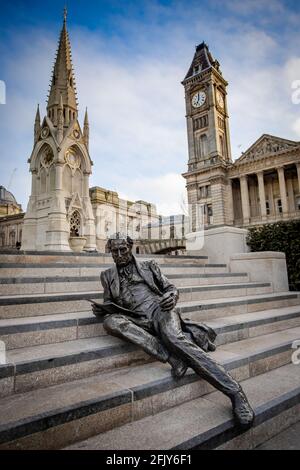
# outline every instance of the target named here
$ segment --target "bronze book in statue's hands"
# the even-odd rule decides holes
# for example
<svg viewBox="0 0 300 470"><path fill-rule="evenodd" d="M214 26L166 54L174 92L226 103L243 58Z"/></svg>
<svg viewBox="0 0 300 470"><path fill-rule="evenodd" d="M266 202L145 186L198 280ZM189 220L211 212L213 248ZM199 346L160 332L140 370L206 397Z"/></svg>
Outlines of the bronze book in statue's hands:
<svg viewBox="0 0 300 470"><path fill-rule="evenodd" d="M93 313L97 316L110 314L121 313L132 316L133 314L134 316L134 312L119 305L113 302L109 302L103 303L101 304L94 301L95 300L88 299L88 301L92 303L93 309Z"/></svg>

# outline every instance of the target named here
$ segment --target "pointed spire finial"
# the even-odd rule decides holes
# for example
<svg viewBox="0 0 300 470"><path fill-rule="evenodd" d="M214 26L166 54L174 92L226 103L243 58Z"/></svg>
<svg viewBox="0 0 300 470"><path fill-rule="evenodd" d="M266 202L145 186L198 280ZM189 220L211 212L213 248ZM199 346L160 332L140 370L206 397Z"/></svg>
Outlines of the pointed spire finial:
<svg viewBox="0 0 300 470"><path fill-rule="evenodd" d="M87 125L89 124L88 117L88 108L86 107L84 120L84 124Z"/></svg>
<svg viewBox="0 0 300 470"><path fill-rule="evenodd" d="M88 150L89 147L89 126L88 115L87 106L86 108L84 120L83 134L85 142Z"/></svg>
<svg viewBox="0 0 300 470"><path fill-rule="evenodd" d="M64 14L63 12L64 18L64 23L66 23L67 15L67 8L65 4L64 10Z"/></svg>
<svg viewBox="0 0 300 470"><path fill-rule="evenodd" d="M66 117L71 111L71 115L78 115L78 108L76 98L76 89L74 71L73 71L71 55L71 48L66 23L67 9L65 6L64 11L64 17L63 26L60 33L58 49L56 54L49 94L47 106L47 114L53 110L57 110L60 107L66 108ZM53 125L57 127L57 113L54 111L54 120ZM61 104L62 101L63 107Z"/></svg>
<svg viewBox="0 0 300 470"><path fill-rule="evenodd" d="M38 103L36 114L34 126L34 142L35 144L38 140L40 135L41 128L40 119L39 105Z"/></svg>
<svg viewBox="0 0 300 470"><path fill-rule="evenodd" d="M40 116L39 103L37 106L36 116L35 120L36 118L36 121L40 122Z"/></svg>

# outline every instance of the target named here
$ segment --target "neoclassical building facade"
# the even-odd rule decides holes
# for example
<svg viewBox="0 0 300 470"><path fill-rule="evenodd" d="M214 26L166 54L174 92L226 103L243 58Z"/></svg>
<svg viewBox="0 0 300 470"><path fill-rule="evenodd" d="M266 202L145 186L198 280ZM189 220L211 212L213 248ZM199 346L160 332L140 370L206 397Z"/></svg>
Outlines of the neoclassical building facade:
<svg viewBox="0 0 300 470"><path fill-rule="evenodd" d="M13 194L4 187L0 185L0 248L4 247L8 247L12 248L16 247L16 243L21 243L23 222L24 213L22 212L22 208L20 204L18 204Z"/></svg>
<svg viewBox="0 0 300 470"><path fill-rule="evenodd" d="M243 227L265 223L270 223L290 219L300 218L300 143L268 135L263 135L228 169L229 191L233 209L233 222L236 226Z"/></svg>
<svg viewBox="0 0 300 470"><path fill-rule="evenodd" d="M192 220L192 231L198 231L200 226L207 229L223 226L232 226L246 228L253 225L300 218L300 142L293 141L274 136L264 134L245 152L233 162L231 156L229 129L229 117L227 105L227 83L222 75L219 62L213 58L206 43L201 43L196 49L191 65L185 78L182 83L185 89L186 113L189 157L188 162L188 170L183 175L186 180L189 206Z"/></svg>
<svg viewBox="0 0 300 470"><path fill-rule="evenodd" d="M90 190L90 197L95 219L97 249L101 252L105 252L105 247L108 236L111 234L119 231L127 234L136 241L135 246L138 254L142 248L139 242L145 235L145 229L148 225L156 222L159 218L155 205L144 201L131 201L120 198L118 192L99 187L92 187ZM148 231L145 237L148 238Z"/></svg>

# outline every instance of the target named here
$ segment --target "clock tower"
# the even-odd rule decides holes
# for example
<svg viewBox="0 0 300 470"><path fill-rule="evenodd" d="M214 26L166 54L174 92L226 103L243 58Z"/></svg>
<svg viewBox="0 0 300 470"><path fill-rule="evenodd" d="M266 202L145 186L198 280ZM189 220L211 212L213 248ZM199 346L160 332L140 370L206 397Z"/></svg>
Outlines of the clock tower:
<svg viewBox="0 0 300 470"><path fill-rule="evenodd" d="M186 112L188 136L189 162L189 170L194 170L202 167L206 165L214 164L218 161L231 161L231 154L229 136L229 130L226 91L227 83L222 75L218 61L213 59L207 45L204 42L197 46L191 65L185 78L182 83L185 89Z"/></svg>
<svg viewBox="0 0 300 470"><path fill-rule="evenodd" d="M187 182L188 201L191 209L192 206L192 231L198 231L200 226L232 224L232 216L226 200L226 193L228 182L226 175L228 166L232 164L231 155L226 88L228 84L222 75L219 62L212 57L207 45L203 41L196 49L191 65L182 83L185 89L188 148L188 171L183 174Z"/></svg>

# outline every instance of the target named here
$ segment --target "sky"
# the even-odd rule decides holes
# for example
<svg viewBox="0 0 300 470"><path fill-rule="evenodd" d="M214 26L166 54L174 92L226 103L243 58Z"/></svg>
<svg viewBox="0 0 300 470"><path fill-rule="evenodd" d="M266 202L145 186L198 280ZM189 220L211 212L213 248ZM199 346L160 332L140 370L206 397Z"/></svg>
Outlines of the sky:
<svg viewBox="0 0 300 470"><path fill-rule="evenodd" d="M33 128L37 104L40 104L41 116L45 114L47 94L60 31L62 26L62 13L66 2L68 11L68 24L79 103L79 119L82 124L86 106L88 107L90 126L90 153L94 164L89 186L99 186L116 191L123 197L132 200L145 200L156 204L160 213L165 215L182 212L182 201L186 195L185 181L181 174L186 171L188 154L185 117L184 89L181 83L190 65L197 45L204 40L208 45L213 56L220 62L223 75L228 82L228 100L230 133L233 160L237 158L264 133L300 141L300 104L291 98L300 75L300 2L284 0L82 0L7 1L0 0L0 80L6 85L6 104L0 104L0 184L10 189L26 211L31 183L28 161L33 145Z"/></svg>

